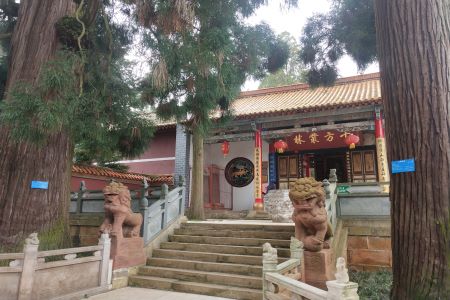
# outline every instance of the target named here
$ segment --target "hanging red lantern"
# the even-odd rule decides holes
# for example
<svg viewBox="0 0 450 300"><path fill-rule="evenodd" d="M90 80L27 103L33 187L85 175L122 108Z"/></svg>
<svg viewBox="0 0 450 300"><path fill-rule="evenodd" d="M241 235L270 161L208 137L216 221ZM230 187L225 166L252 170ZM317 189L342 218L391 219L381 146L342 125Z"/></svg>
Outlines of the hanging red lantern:
<svg viewBox="0 0 450 300"><path fill-rule="evenodd" d="M356 144L359 142L360 138L352 133L345 138L345 142L349 147L350 149L354 149Z"/></svg>
<svg viewBox="0 0 450 300"><path fill-rule="evenodd" d="M225 140L221 145L221 150L225 158L228 155L229 151L229 142Z"/></svg>
<svg viewBox="0 0 450 300"><path fill-rule="evenodd" d="M274 147L276 151L276 152L281 153L283 153L288 147L287 143L284 141L280 139L281 140L279 140L274 143Z"/></svg>

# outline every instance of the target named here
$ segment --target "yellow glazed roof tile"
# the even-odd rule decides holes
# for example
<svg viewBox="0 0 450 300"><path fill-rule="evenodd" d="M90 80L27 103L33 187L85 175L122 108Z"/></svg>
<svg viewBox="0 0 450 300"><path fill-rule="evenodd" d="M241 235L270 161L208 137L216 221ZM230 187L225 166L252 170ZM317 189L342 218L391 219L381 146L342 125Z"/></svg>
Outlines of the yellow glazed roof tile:
<svg viewBox="0 0 450 300"><path fill-rule="evenodd" d="M327 109L357 106L381 103L381 91L380 86L379 73L375 73L338 79L335 85L330 87L319 87L312 90L307 84L300 84L259 90L241 93L240 97L233 102L232 108L236 118L245 118L253 116L270 115L274 115L306 111L314 111Z"/></svg>

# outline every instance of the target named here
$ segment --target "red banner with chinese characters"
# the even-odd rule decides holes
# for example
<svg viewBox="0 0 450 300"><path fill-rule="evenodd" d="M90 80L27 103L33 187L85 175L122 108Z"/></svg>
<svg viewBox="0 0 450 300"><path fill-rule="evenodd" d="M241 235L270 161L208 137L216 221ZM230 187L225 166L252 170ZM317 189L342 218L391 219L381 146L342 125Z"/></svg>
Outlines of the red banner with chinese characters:
<svg viewBox="0 0 450 300"><path fill-rule="evenodd" d="M360 145L362 141L362 136L360 132L342 132L335 130L325 130L327 131L322 131L300 132L287 137L283 139L288 145L287 151L300 151L313 150L335 148L347 148L348 146L345 142L345 138L352 133L360 138L360 142L356 146ZM276 152L272 142L270 145L270 153Z"/></svg>

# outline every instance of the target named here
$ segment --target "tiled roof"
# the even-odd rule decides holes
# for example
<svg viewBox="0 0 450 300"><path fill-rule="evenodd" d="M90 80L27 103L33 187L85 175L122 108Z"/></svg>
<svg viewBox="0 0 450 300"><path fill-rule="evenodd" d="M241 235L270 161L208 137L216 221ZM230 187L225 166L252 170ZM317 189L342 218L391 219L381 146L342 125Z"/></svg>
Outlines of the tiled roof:
<svg viewBox="0 0 450 300"><path fill-rule="evenodd" d="M381 103L381 94L379 73L361 75L338 79L333 87L320 87L312 89L306 84L301 84L263 89L241 93L238 99L233 102L232 108L236 119L258 116L287 114L291 113L324 110L326 109L341 108Z"/></svg>
<svg viewBox="0 0 450 300"><path fill-rule="evenodd" d="M72 173L80 174L85 175L98 176L117 179L136 181L142 182L144 177L146 177L148 184L161 184L165 183L169 185L174 185L173 175L150 175L128 172L122 172L103 167L92 166L80 165L72 165Z"/></svg>

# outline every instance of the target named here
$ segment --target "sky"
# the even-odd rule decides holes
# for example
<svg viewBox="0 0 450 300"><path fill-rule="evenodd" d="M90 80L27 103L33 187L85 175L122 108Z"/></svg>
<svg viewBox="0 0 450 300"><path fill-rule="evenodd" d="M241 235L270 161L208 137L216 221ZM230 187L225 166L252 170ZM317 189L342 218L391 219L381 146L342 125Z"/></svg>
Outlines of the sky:
<svg viewBox="0 0 450 300"><path fill-rule="evenodd" d="M326 13L330 8L330 0L299 0L298 8L284 9L280 7L284 0L269 0L269 4L258 9L254 16L250 17L248 21L251 24L255 24L265 22L270 25L273 31L278 34L279 34L287 30L298 42L307 19L307 18L317 13ZM338 63L338 70L340 78L359 74L358 73L356 65L349 56L344 56ZM242 88L244 90L252 90L257 89L259 82L248 80ZM363 73L371 73L379 71L378 64L376 63L369 66Z"/></svg>

